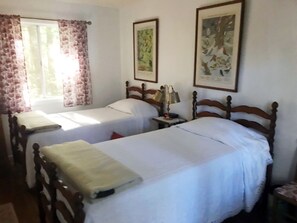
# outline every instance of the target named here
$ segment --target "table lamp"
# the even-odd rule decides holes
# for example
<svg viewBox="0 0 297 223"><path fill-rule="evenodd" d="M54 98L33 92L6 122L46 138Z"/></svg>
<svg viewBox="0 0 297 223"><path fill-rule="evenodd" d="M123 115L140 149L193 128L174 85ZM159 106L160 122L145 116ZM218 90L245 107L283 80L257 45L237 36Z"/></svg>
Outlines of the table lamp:
<svg viewBox="0 0 297 223"><path fill-rule="evenodd" d="M179 97L178 92L174 91L174 89L172 85L164 85L164 87L160 90L157 91L154 96L153 99L158 102L164 102L162 103L166 104L166 111L168 111L164 114L164 118L167 119L177 118L177 114L172 113L168 112L170 111L170 104L172 104L180 102L180 98Z"/></svg>

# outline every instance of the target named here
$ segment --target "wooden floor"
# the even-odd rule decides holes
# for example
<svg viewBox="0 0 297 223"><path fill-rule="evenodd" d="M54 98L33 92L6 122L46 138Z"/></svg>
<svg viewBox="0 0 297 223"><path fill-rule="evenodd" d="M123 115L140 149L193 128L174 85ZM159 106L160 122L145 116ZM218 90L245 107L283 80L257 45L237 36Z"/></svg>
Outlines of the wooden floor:
<svg viewBox="0 0 297 223"><path fill-rule="evenodd" d="M27 186L23 180L23 176L18 168L14 166L10 166L5 168L1 167L0 174L0 204L8 203L9 202L13 203L19 222L20 223L39 223L38 213L38 209L37 205L36 196L32 191L28 190ZM243 213L237 216L227 220L223 223L266 223L270 222L268 217L264 218L259 213L255 213L251 215L247 215Z"/></svg>
<svg viewBox="0 0 297 223"><path fill-rule="evenodd" d="M0 174L0 204L8 203L9 202L13 203L14 208L19 221L19 223L39 223L38 213L38 209L37 204L36 197L33 192L28 190L26 185L23 179L24 179L22 175L18 169L14 167L1 167ZM0 221L1 223L1 218Z"/></svg>

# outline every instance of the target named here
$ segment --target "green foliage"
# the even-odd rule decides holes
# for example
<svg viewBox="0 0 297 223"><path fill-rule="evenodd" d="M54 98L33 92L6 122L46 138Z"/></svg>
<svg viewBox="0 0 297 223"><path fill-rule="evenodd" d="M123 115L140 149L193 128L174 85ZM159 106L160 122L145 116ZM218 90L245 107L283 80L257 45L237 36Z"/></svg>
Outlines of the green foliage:
<svg viewBox="0 0 297 223"><path fill-rule="evenodd" d="M137 51L138 56L137 61L138 59L138 70L143 71L148 71L152 72L153 70L153 29L142 29L144 30L139 30L137 33L137 45L138 53Z"/></svg>
<svg viewBox="0 0 297 223"><path fill-rule="evenodd" d="M57 26L38 25L32 24L22 24L22 30L24 49L26 66L28 81L30 97L32 100L37 99L53 97L62 95L62 80L58 73L59 45L59 32Z"/></svg>

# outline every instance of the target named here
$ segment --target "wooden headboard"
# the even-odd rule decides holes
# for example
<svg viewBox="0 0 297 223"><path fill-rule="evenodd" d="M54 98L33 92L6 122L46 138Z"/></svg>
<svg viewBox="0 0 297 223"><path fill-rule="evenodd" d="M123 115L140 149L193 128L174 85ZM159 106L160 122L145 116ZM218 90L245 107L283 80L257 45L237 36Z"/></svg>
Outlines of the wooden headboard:
<svg viewBox="0 0 297 223"><path fill-rule="evenodd" d="M214 100L205 99L197 101L197 93L195 90L193 93L192 111L193 119L204 117L214 117L225 118L231 120L240 124L248 128L251 128L265 135L268 141L270 148L270 152L273 158L273 147L275 132L276 122L277 116L276 116L278 105L277 101L271 104L271 111L267 112L257 107L253 107L245 105L236 106L232 106L232 97L228 95L224 103ZM208 111L210 110L197 111L198 106L203 106L215 108L214 110ZM238 113L242 113L245 118L236 118ZM260 122L255 121L255 117L261 120ZM266 122L266 125L262 124ZM248 119L250 116L251 120Z"/></svg>
<svg viewBox="0 0 297 223"><path fill-rule="evenodd" d="M126 98L132 98L145 101L146 102L154 106L158 109L160 115L164 114L163 113L163 103L158 102L153 99L154 94L157 92L157 89L145 89L145 84L143 83L142 82L141 87L135 86L129 86L129 81L126 81ZM161 87L162 89L162 86Z"/></svg>

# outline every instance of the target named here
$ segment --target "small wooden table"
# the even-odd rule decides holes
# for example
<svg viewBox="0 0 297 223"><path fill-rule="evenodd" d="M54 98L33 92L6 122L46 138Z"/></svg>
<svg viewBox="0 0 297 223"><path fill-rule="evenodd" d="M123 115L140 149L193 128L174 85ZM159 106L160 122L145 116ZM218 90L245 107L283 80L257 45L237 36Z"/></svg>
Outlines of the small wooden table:
<svg viewBox="0 0 297 223"><path fill-rule="evenodd" d="M187 122L187 120L182 118L165 119L164 116L160 116L158 117L154 117L153 120L157 122L159 125L159 129L166 128L164 127L169 127L173 125L180 124L186 122Z"/></svg>

